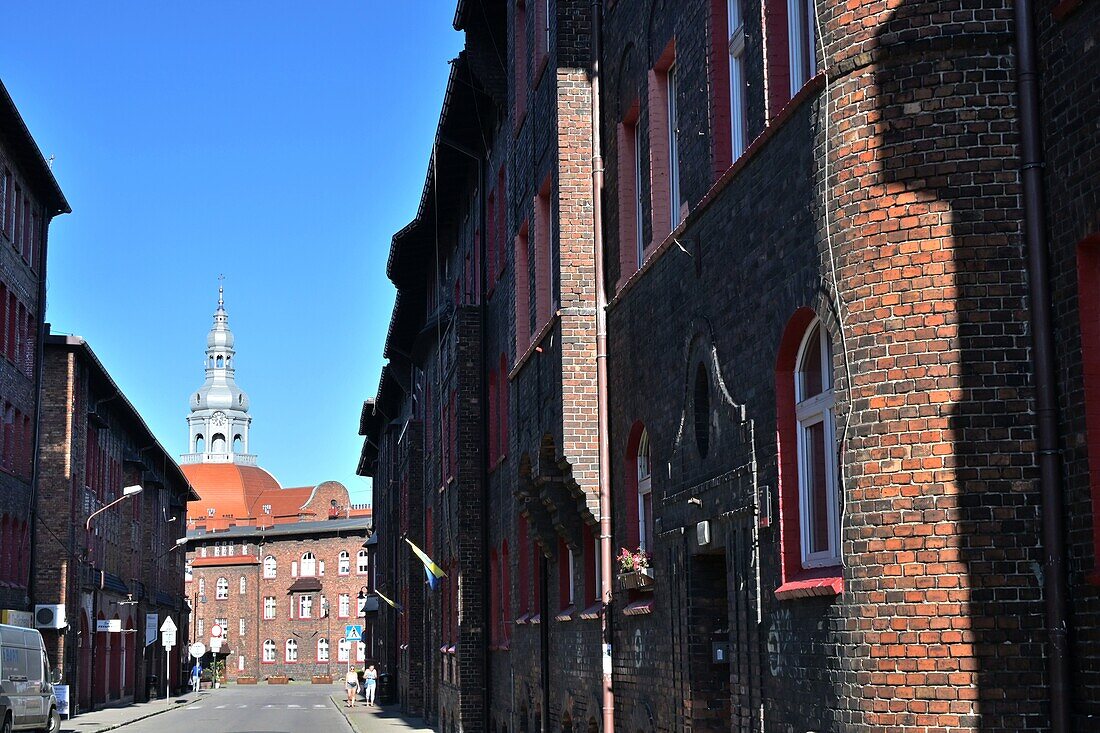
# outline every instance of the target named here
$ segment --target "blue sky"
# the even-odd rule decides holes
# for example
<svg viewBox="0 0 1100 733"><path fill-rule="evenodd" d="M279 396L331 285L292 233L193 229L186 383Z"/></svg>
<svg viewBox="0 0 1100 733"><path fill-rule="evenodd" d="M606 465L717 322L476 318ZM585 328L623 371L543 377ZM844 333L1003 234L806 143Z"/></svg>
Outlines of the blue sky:
<svg viewBox="0 0 1100 733"><path fill-rule="evenodd" d="M187 396L203 382L202 358L216 300L219 273L225 274L226 304L237 343L237 379L252 399L252 450L284 486L311 485L330 478L346 483L356 501L367 501L370 481L354 475L362 440L356 434L361 403L375 393L393 292L384 272L390 237L415 214L451 58L459 52L463 37L451 28L454 0L421 0L295 3L284 0L78 3L64 0L6 3L0 11L0 74L45 156L54 156L54 172L74 211L55 220L50 231L47 316L55 331L82 335L89 343L171 454L185 452Z"/></svg>

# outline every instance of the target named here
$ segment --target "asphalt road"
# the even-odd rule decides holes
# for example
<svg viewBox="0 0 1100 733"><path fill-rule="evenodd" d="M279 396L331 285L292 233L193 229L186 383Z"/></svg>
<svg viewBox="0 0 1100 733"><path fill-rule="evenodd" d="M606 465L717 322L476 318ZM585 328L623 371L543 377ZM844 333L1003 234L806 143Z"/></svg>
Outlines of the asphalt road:
<svg viewBox="0 0 1100 733"><path fill-rule="evenodd" d="M339 690L335 685L298 685L276 686L261 684L254 686L230 686L203 694L195 704L117 728L122 733L350 733L352 729L328 697Z"/></svg>

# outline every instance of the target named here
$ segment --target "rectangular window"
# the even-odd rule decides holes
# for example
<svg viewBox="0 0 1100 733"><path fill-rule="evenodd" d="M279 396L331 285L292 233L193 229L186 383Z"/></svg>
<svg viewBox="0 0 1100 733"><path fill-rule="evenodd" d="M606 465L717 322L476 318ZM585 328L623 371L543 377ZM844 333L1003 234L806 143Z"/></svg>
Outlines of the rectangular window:
<svg viewBox="0 0 1100 733"><path fill-rule="evenodd" d="M205 635L205 627L203 619L198 619L196 625L196 629L197 635L201 640Z"/></svg>
<svg viewBox="0 0 1100 733"><path fill-rule="evenodd" d="M312 610L313 596L308 594L299 595L298 612L298 618L304 619L308 619L312 617Z"/></svg>
<svg viewBox="0 0 1100 733"><path fill-rule="evenodd" d="M368 554L366 550L360 550L357 556L357 574L362 575L366 575L369 569L368 562Z"/></svg>
<svg viewBox="0 0 1100 733"><path fill-rule="evenodd" d="M1100 232L1096 232L1080 241L1077 246L1078 313L1081 341L1082 378L1084 393L1085 444L1087 448L1092 515L1093 569L1086 579L1091 583L1100 586Z"/></svg>
<svg viewBox="0 0 1100 733"><path fill-rule="evenodd" d="M559 605L562 610L574 605L574 584L575 574L573 553L563 539L559 539L558 556L559 584Z"/></svg>
<svg viewBox="0 0 1100 733"><path fill-rule="evenodd" d="M245 636L246 620L242 618L239 621L239 636Z"/></svg>
<svg viewBox="0 0 1100 733"><path fill-rule="evenodd" d="M535 258L536 278L535 285L536 321L535 330L536 334L551 320L554 297L553 289L552 257L551 250L553 246L551 194L552 182L548 175L534 201L535 223Z"/></svg>
<svg viewBox="0 0 1100 733"><path fill-rule="evenodd" d="M341 638L338 643L338 662L348 662L350 658L350 643L348 640Z"/></svg>
<svg viewBox="0 0 1100 733"><path fill-rule="evenodd" d="M816 74L817 66L815 44L816 40L815 25L816 20L813 0L787 0L788 16L790 83L790 93L792 97Z"/></svg>
<svg viewBox="0 0 1100 733"><path fill-rule="evenodd" d="M650 214L652 238L650 246L663 242L679 221L679 170L675 148L677 141L675 122L676 113L675 90L676 86L674 65L675 53L674 44L670 43L648 75L649 153Z"/></svg>
<svg viewBox="0 0 1100 733"><path fill-rule="evenodd" d="M294 663L298 661L298 646L296 640L291 639L286 641L285 648L285 661L288 663Z"/></svg>
<svg viewBox="0 0 1100 733"><path fill-rule="evenodd" d="M0 231L7 232L7 223L9 218L9 214L7 204L8 198L8 194L11 184L11 171L5 167L0 175Z"/></svg>
<svg viewBox="0 0 1100 733"><path fill-rule="evenodd" d="M276 615L276 606L277 602L275 597L264 597L264 612L263 619L268 620L275 619Z"/></svg>
<svg viewBox="0 0 1100 733"><path fill-rule="evenodd" d="M517 129L521 125L526 113L527 102L528 76L527 26L525 0L517 0L514 7L513 24L514 52L514 122Z"/></svg>
<svg viewBox="0 0 1100 733"><path fill-rule="evenodd" d="M584 602L587 607L596 603L600 596L600 579L601 559L599 538L588 525L584 525L582 534L584 546L585 598Z"/></svg>
<svg viewBox="0 0 1100 733"><path fill-rule="evenodd" d="M318 662L329 662L329 643L327 639L321 638L323 639L318 640L317 653L317 658Z"/></svg>
<svg viewBox="0 0 1100 733"><path fill-rule="evenodd" d="M535 4L535 22L534 73L536 82L548 60L550 44L550 27L551 5L552 0L532 0Z"/></svg>
<svg viewBox="0 0 1100 733"><path fill-rule="evenodd" d="M529 585L531 577L529 562L530 554L530 548L528 536L528 526L527 519L521 515L518 521L517 539L518 553L517 563L518 567L518 605L517 612L521 615L526 614L529 610L530 589Z"/></svg>
<svg viewBox="0 0 1100 733"><path fill-rule="evenodd" d="M350 594L340 594L338 598L338 618L346 618L350 617Z"/></svg>
<svg viewBox="0 0 1100 733"><path fill-rule="evenodd" d="M238 672L243 672L245 669L245 657L242 655L238 657L238 664L237 666Z"/></svg>
<svg viewBox="0 0 1100 733"><path fill-rule="evenodd" d="M503 274L506 264L506 255L504 250L506 234L506 205L505 170L502 165L497 172L496 193L496 201L495 230L494 235L497 258L494 269L490 271L490 281L495 282Z"/></svg>
<svg viewBox="0 0 1100 733"><path fill-rule="evenodd" d="M528 227L527 222L522 222L514 242L515 334L515 351L518 360L530 347L530 326L529 302Z"/></svg>
<svg viewBox="0 0 1100 733"><path fill-rule="evenodd" d="M617 129L617 153L618 157L617 174L618 196L620 285L638 269L644 260L645 247L642 196L641 143L637 127L638 106L635 101Z"/></svg>
<svg viewBox="0 0 1100 733"><path fill-rule="evenodd" d="M727 0L728 49L729 59L731 160L736 160L744 151L746 143L746 127L747 105L745 55L745 30L740 7L740 0Z"/></svg>

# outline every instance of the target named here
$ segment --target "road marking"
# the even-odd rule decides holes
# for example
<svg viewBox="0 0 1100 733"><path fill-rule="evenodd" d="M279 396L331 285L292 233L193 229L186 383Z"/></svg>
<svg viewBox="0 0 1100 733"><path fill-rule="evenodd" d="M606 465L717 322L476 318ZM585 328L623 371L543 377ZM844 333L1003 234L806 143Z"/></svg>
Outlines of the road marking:
<svg viewBox="0 0 1100 733"><path fill-rule="evenodd" d="M318 708L323 709L327 709L328 706L321 704L316 704L312 707L316 709Z"/></svg>
<svg viewBox="0 0 1100 733"><path fill-rule="evenodd" d="M287 708L299 708L302 706L295 704L288 704Z"/></svg>

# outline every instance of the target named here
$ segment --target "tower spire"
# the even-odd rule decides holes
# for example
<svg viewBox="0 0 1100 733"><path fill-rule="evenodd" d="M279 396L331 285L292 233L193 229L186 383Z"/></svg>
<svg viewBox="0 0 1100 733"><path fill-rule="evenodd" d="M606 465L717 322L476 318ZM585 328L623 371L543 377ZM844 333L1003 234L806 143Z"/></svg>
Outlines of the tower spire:
<svg viewBox="0 0 1100 733"><path fill-rule="evenodd" d="M189 427L189 452L180 458L182 463L229 463L255 465L256 457L248 451L250 421L248 396L235 382L235 341L224 305L224 275L219 275L218 304L213 316L213 323L207 337L204 363L205 379L199 390L192 395L190 402L190 414L187 419Z"/></svg>

